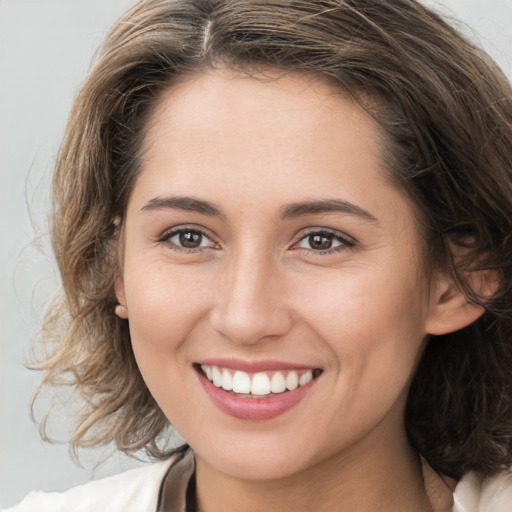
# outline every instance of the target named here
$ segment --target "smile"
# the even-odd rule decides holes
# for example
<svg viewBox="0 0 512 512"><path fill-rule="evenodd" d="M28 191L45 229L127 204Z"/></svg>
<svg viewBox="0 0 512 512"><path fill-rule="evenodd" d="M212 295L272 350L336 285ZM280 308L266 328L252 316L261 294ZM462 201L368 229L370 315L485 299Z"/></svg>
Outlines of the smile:
<svg viewBox="0 0 512 512"><path fill-rule="evenodd" d="M282 393L286 391L292 391L299 387L304 386L313 380L314 376L318 375L320 371L311 369L307 370L286 370L271 372L262 372L252 373L209 365L201 365L201 369L208 379L215 387L238 394L248 395L258 397Z"/></svg>
<svg viewBox="0 0 512 512"><path fill-rule="evenodd" d="M301 402L304 397L313 390L323 371L315 368L276 368L274 364L269 366L273 369L263 369L261 364L239 364L245 369L228 367L218 364L198 364L194 365L200 384L213 404L221 411L237 419L256 421L267 420L277 417Z"/></svg>

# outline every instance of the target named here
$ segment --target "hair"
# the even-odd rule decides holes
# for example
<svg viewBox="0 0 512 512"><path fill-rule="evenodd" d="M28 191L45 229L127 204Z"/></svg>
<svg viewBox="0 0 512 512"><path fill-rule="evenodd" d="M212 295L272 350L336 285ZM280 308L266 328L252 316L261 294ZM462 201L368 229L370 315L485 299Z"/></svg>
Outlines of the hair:
<svg viewBox="0 0 512 512"><path fill-rule="evenodd" d="M128 454L144 448L152 456L162 458L170 452L158 441L170 426L143 381L132 352L127 322L114 315L119 235L129 196L140 169L140 153L149 119L163 91L179 81L221 64L247 75L260 68L311 74L332 83L361 103L381 127L385 136L386 165L389 177L411 197L420 214L420 228L427 262L431 267L448 271L471 303L485 307L485 313L471 326L453 333L430 338L412 382L404 419L411 444L437 470L455 478L472 469L488 474L512 465L512 88L494 62L436 14L413 0L143 0L132 8L111 30L95 66L76 96L55 169L53 189L52 243L62 278L63 294L48 311L42 335L49 349L37 368L45 370L43 385L69 385L83 397L83 413L71 440L73 447L113 444ZM499 285L491 297L483 297L470 287L471 273L487 269L497 274Z"/></svg>

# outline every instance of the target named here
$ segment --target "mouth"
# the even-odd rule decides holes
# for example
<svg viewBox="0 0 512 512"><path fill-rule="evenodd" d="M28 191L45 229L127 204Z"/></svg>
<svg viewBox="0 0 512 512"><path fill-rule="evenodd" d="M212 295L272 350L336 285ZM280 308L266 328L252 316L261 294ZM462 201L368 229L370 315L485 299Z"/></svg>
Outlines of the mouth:
<svg viewBox="0 0 512 512"><path fill-rule="evenodd" d="M247 372L219 366L202 364L203 365L196 365L196 369L210 382L216 387L240 396L248 398L266 398L283 393L288 392L307 385L321 374L322 370L317 368L305 369L251 372Z"/></svg>
<svg viewBox="0 0 512 512"><path fill-rule="evenodd" d="M237 419L254 421L267 420L277 417L298 404L308 394L312 391L324 370L317 368L295 368L284 363L280 369L276 363L266 365L272 369L264 370L262 363L252 365L243 363L237 364L229 363L227 367L220 363L214 364L208 363L195 363L194 368L199 378L200 384L214 405L223 412ZM248 371L251 369L259 371Z"/></svg>

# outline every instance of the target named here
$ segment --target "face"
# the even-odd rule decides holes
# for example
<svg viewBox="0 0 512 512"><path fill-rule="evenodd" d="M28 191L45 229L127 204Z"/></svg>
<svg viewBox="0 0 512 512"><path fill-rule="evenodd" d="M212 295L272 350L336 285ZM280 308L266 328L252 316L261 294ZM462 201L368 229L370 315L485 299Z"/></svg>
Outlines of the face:
<svg viewBox="0 0 512 512"><path fill-rule="evenodd" d="M325 84L299 75L267 81L237 76L221 69L197 76L165 92L148 129L142 168L131 195L124 226L123 271L117 282L118 299L126 305L134 353L149 389L172 424L195 450L197 458L224 473L250 479L284 477L330 460L372 453L404 440L403 411L409 384L424 343L431 299L420 262L419 243L413 208L403 193L388 181L381 156L379 129L363 109Z"/></svg>

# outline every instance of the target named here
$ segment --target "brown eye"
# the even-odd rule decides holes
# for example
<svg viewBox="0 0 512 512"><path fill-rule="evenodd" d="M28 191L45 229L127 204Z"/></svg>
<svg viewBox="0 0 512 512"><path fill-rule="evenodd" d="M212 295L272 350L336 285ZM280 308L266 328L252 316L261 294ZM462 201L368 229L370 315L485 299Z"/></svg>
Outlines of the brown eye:
<svg viewBox="0 0 512 512"><path fill-rule="evenodd" d="M215 247L215 245L212 241L206 234L199 230L186 228L180 228L182 229L177 229L162 238L161 241L168 243L177 250L183 249L190 250L198 250Z"/></svg>
<svg viewBox="0 0 512 512"><path fill-rule="evenodd" d="M185 231L178 234L179 239L179 243L182 247L187 248L197 248L201 246L203 236L200 232L194 231Z"/></svg>
<svg viewBox="0 0 512 512"><path fill-rule="evenodd" d="M320 253L326 252L331 253L354 245L354 241L338 232L316 231L305 235L301 238L296 247Z"/></svg>
<svg viewBox="0 0 512 512"><path fill-rule="evenodd" d="M318 250L326 250L331 248L333 243L333 236L326 234L313 234L308 237L308 242L311 249Z"/></svg>

